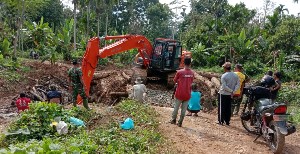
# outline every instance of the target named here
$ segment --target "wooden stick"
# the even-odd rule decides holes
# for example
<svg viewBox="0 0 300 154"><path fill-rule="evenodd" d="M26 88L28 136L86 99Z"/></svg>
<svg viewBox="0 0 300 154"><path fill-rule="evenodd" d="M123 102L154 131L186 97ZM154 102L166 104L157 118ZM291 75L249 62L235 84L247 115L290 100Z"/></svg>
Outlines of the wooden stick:
<svg viewBox="0 0 300 154"><path fill-rule="evenodd" d="M43 98L34 92L32 91L29 92L36 97L41 101L45 101Z"/></svg>
<svg viewBox="0 0 300 154"><path fill-rule="evenodd" d="M123 72L122 71L122 75L125 79L130 80L130 76L129 76Z"/></svg>
<svg viewBox="0 0 300 154"><path fill-rule="evenodd" d="M218 90L220 87L220 82L217 78L213 77L212 76L211 81Z"/></svg>
<svg viewBox="0 0 300 154"><path fill-rule="evenodd" d="M112 96L119 97L128 97L128 93L126 92L110 92L111 97Z"/></svg>

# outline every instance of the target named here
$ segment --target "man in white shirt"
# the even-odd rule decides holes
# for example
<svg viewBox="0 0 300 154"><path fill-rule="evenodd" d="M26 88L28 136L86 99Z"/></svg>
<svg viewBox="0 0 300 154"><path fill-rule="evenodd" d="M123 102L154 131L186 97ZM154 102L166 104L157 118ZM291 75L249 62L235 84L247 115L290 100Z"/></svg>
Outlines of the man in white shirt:
<svg viewBox="0 0 300 154"><path fill-rule="evenodd" d="M140 77L137 77L135 83L136 83L133 87L133 98L136 100L140 102L144 102L145 100L147 90L145 85L141 83L143 82L142 81Z"/></svg>
<svg viewBox="0 0 300 154"><path fill-rule="evenodd" d="M235 92L239 90L240 85L239 81L239 77L233 72L231 72L231 63L229 62L227 62L222 65L225 73L221 76L221 86L219 91L218 104L218 124L224 125L224 121L228 126L230 124L231 112L232 99L234 95Z"/></svg>

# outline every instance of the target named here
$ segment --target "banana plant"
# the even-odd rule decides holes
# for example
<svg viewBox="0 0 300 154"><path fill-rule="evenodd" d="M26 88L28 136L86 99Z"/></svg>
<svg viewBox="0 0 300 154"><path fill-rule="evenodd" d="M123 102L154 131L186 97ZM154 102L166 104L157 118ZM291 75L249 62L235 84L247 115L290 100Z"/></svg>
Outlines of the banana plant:
<svg viewBox="0 0 300 154"><path fill-rule="evenodd" d="M50 28L48 23L44 23L44 21L43 16L40 21L40 22L37 23L33 22L27 22L25 23L29 30L29 32L27 38L28 39L32 41L35 46L35 48L42 52L42 54L46 54L43 51L43 46L53 46L54 44L53 40L54 34L52 31L52 29Z"/></svg>
<svg viewBox="0 0 300 154"><path fill-rule="evenodd" d="M3 41L1 48L2 50L0 52L3 56L5 58L9 57L11 53L10 52L10 45L11 43L5 38Z"/></svg>
<svg viewBox="0 0 300 154"><path fill-rule="evenodd" d="M61 43L62 41L64 45L69 45L71 42L72 33L73 29L74 21L73 19L69 20L66 20L64 26L61 31L58 35L59 40Z"/></svg>
<svg viewBox="0 0 300 154"><path fill-rule="evenodd" d="M69 60L71 59L71 55L70 51L72 50L72 46L71 41L74 22L74 20L72 19L70 20L65 20L65 23L62 29L58 35L58 41L57 41L59 45L58 52L59 52L63 53L64 57L64 60Z"/></svg>
<svg viewBox="0 0 300 154"><path fill-rule="evenodd" d="M253 54L254 48L254 43L255 39L248 39L246 36L246 32L244 28L243 28L239 34L235 33L231 34L228 34L224 36L220 36L218 37L220 42L219 44L221 44L227 48L228 48L229 54L230 57L232 62L243 62L243 60L245 60L250 56L248 55Z"/></svg>
<svg viewBox="0 0 300 154"><path fill-rule="evenodd" d="M43 49L47 52L47 55L42 58L42 62L43 62L47 60L49 60L52 66L53 65L54 65L58 59L56 50L57 46L52 46L54 47L47 47Z"/></svg>

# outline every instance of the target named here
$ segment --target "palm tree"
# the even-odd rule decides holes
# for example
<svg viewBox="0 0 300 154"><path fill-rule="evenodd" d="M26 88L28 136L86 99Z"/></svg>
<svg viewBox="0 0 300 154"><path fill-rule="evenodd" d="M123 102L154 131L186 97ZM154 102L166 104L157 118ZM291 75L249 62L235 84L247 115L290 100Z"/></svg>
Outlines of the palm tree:
<svg viewBox="0 0 300 154"><path fill-rule="evenodd" d="M74 5L73 11L74 17L74 46L73 44L74 48L74 51L76 51L76 20L77 22L76 17L76 12L78 0L73 0L72 2Z"/></svg>
<svg viewBox="0 0 300 154"><path fill-rule="evenodd" d="M284 16L284 12L287 12L289 15L289 13L288 9L284 8L285 5L280 4L275 10L279 12L277 13L279 13L281 18Z"/></svg>

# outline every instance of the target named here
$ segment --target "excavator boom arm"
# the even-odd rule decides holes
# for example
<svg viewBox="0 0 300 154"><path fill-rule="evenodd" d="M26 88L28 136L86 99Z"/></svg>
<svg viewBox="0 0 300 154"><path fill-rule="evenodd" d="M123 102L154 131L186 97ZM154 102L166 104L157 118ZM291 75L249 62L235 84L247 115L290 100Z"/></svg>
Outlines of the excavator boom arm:
<svg viewBox="0 0 300 154"><path fill-rule="evenodd" d="M105 38L106 40L115 39L119 39L118 41L103 48L99 50L99 57L102 58L103 58L117 54L131 49L137 48L139 52L139 53L144 60L144 65L147 66L149 65L149 60L153 50L152 46L149 40L143 36L139 35L121 35L119 36L106 36Z"/></svg>
<svg viewBox="0 0 300 154"><path fill-rule="evenodd" d="M153 49L151 44L149 40L143 36L139 35L120 35L118 36L107 36L103 39L108 40L113 40L118 39L118 41L105 47L100 49L99 44L100 46L100 38L96 37L93 38L89 40L86 49L86 51L83 57L82 66L82 70L83 76L82 76L85 88L85 92L87 96L89 96L90 84L92 80L98 61L99 58L104 58L120 53L124 52L131 49L137 48L139 52L139 54L143 59L144 64L146 67L149 66L150 61L150 57L152 53ZM78 103L82 102L82 98L78 95L77 100Z"/></svg>

